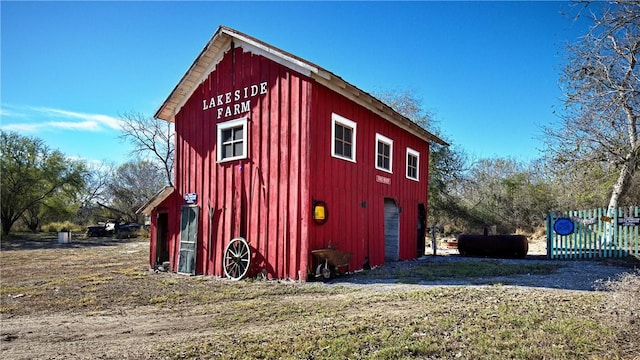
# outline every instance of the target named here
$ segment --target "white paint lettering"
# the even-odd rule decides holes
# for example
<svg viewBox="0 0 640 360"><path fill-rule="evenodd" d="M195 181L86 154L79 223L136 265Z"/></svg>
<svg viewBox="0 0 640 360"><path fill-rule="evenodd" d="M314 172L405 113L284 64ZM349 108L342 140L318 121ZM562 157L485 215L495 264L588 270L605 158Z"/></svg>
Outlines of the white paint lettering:
<svg viewBox="0 0 640 360"><path fill-rule="evenodd" d="M219 118L238 115L245 113L250 112L251 108L251 98L260 95L265 95L269 92L267 80L259 83L253 84L236 90L214 95L211 98L202 100L202 109L203 111L215 109L218 120Z"/></svg>
<svg viewBox="0 0 640 360"><path fill-rule="evenodd" d="M241 113L248 112L250 111L250 104L251 100L247 100L247 101L241 103Z"/></svg>

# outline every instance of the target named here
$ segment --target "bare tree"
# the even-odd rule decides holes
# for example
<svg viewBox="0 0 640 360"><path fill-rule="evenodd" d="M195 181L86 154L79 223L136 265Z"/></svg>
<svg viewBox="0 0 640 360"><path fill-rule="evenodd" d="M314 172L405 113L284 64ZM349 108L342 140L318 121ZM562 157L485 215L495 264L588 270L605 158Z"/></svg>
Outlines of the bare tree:
<svg viewBox="0 0 640 360"><path fill-rule="evenodd" d="M593 9L590 4L583 8L579 15L589 13L594 22L588 33L568 48L568 60L561 78L566 97L565 102L566 111L559 127L545 127L549 148L556 163L570 165L575 170L594 162L602 162L615 174L607 211L611 215L616 208L621 197L628 189L640 165L640 141L638 135L638 119L640 115L640 71L638 67L638 56L640 48L640 3L636 1L620 0L609 3L597 3Z"/></svg>
<svg viewBox="0 0 640 360"><path fill-rule="evenodd" d="M155 165L149 161L143 160L135 160L122 164L116 169L106 187L105 192L108 197L106 203L98 202L98 205L107 209L124 220L137 222L141 220L139 214L135 213L145 201L152 197L163 184L164 176Z"/></svg>
<svg viewBox="0 0 640 360"><path fill-rule="evenodd" d="M387 91L374 94L382 101L399 113L411 120L421 127L431 132L436 133L438 132L436 127L434 114L424 108L422 100L411 90L406 90L402 91Z"/></svg>
<svg viewBox="0 0 640 360"><path fill-rule="evenodd" d="M78 219L81 223L87 223L93 218L99 218L103 217L97 207L101 203L108 202L109 195L107 192L110 179L114 177L115 169L113 164L100 163L98 164L90 164L87 175L85 178L85 185L82 192L79 195L79 199L80 207L77 215Z"/></svg>
<svg viewBox="0 0 640 360"><path fill-rule="evenodd" d="M154 161L166 176L166 185L173 186L174 142L174 129L172 123L158 120L140 113L130 112L121 116L123 122L121 139L129 142L134 146L133 153L147 160Z"/></svg>
<svg viewBox="0 0 640 360"><path fill-rule="evenodd" d="M434 143L430 145L429 172L429 194L428 211L430 222L434 224L443 224L463 218L474 222L479 222L468 213L467 209L460 205L460 200L456 193L456 189L464 180L463 173L467 170L466 166L468 162L467 156L462 149L454 145L447 146ZM402 91L388 91L375 94L380 100L421 127L443 138L439 130L433 113L424 108L423 101L411 89Z"/></svg>
<svg viewBox="0 0 640 360"><path fill-rule="evenodd" d="M533 232L536 228L544 226L545 214L554 207L556 202L550 185L538 169L538 163L524 163L511 158L484 158L475 162L467 174L467 180L462 185L460 192L460 200L482 225L496 225L499 233L512 233L518 230Z"/></svg>

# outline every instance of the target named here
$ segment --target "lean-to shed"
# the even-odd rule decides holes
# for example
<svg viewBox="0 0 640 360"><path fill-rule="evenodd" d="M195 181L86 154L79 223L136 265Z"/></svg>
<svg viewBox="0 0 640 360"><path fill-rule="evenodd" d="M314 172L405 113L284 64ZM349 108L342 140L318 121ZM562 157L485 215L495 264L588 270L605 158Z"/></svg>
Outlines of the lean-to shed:
<svg viewBox="0 0 640 360"><path fill-rule="evenodd" d="M175 123L175 187L164 188L140 210L151 216L150 265L155 266L169 262L170 270L182 273L224 276L225 249L233 238L245 239L251 250L250 276L261 273L273 278L306 280L316 266L311 250L332 247L350 253L349 270L379 265L389 260L412 259L423 254L427 203L429 143L445 143L370 95L323 68L228 27L220 27L155 114L156 118Z"/></svg>

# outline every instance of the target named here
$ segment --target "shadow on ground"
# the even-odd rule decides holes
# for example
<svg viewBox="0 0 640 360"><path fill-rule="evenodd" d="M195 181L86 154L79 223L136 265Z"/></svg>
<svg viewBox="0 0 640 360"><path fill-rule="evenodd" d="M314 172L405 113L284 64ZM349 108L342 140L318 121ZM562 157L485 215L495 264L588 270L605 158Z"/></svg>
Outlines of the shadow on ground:
<svg viewBox="0 0 640 360"><path fill-rule="evenodd" d="M129 238L101 237L86 237L82 234L72 234L70 242L64 243L58 243L57 234L52 233L50 234L38 234L35 236L31 234L27 235L13 234L7 236L3 236L0 243L0 248L2 251L21 250L59 249L68 248L78 248L91 247L112 246L132 242L138 242L143 239L137 238Z"/></svg>

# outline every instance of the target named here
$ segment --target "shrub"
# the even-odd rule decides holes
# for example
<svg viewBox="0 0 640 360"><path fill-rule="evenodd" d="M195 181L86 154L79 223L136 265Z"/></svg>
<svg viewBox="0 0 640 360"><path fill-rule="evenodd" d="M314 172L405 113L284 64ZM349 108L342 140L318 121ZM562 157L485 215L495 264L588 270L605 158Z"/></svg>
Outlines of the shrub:
<svg viewBox="0 0 640 360"><path fill-rule="evenodd" d="M150 236L150 228L145 226L138 230L136 234L138 238L148 239Z"/></svg>
<svg viewBox="0 0 640 360"><path fill-rule="evenodd" d="M150 235L150 231L149 229L145 227L141 227L140 229L130 230L129 231L122 229L114 235L114 237L120 239L131 238L135 238L148 239Z"/></svg>
<svg viewBox="0 0 640 360"><path fill-rule="evenodd" d="M82 232L84 229L79 225L73 223L69 221L63 222L52 222L42 226L42 232L61 232L65 231L78 232Z"/></svg>

